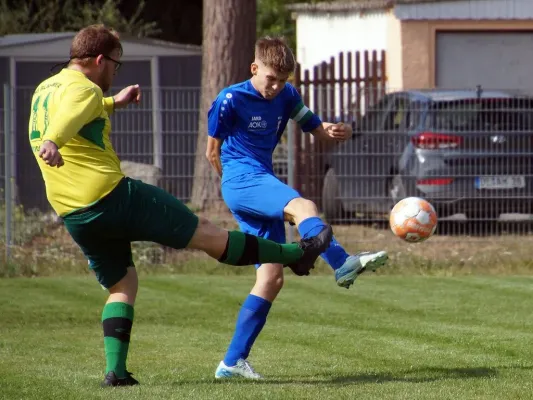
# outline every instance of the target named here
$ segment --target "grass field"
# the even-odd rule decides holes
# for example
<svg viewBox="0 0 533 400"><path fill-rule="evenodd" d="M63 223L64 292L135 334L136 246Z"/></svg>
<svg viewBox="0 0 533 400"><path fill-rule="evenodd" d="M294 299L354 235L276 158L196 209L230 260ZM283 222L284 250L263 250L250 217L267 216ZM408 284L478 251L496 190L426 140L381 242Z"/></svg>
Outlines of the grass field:
<svg viewBox="0 0 533 400"><path fill-rule="evenodd" d="M17 278L0 280L0 399L360 399L533 399L533 322L531 302L533 277L472 276L444 277L364 275L353 289L347 290L336 288L331 277L322 276L299 278L290 276L252 353L251 362L268 379L254 384L246 381L215 382L213 375L229 341L239 306L253 283L253 276L210 276L184 275L142 277L128 367L142 383L140 387L105 390L98 387L103 375L103 349L99 318L106 293L91 278Z"/></svg>

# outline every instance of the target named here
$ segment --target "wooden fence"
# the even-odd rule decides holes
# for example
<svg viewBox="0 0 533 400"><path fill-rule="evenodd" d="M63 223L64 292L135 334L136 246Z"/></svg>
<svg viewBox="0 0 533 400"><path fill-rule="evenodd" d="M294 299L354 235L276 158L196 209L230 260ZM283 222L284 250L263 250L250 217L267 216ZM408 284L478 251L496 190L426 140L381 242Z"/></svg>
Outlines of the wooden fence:
<svg viewBox="0 0 533 400"><path fill-rule="evenodd" d="M387 80L386 71L386 58L385 51L366 51L362 52L343 52L316 66L311 70L301 70L301 66L297 65L294 82L303 98L304 103L325 121L331 122L340 121L350 123L360 117L363 110L378 100L385 93ZM294 186L304 196L315 201L320 204L323 179L326 167L325 154L328 150L328 146L312 139L310 134L303 134L295 123L294 157L295 161L294 170Z"/></svg>

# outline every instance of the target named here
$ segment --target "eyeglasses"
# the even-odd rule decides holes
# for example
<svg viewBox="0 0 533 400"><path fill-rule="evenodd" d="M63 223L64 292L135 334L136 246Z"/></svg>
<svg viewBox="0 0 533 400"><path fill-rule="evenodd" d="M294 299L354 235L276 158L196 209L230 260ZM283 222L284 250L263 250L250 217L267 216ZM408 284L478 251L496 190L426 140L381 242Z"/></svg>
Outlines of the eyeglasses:
<svg viewBox="0 0 533 400"><path fill-rule="evenodd" d="M104 55L104 59L105 58L115 63L115 72L116 72L121 68L122 64L121 62L112 58L108 56Z"/></svg>
<svg viewBox="0 0 533 400"><path fill-rule="evenodd" d="M121 62L110 57L106 55L101 55L106 59L112 61L115 65L115 72L117 72L120 68L122 66L122 62ZM89 58L95 58L99 56L96 54L89 54L87 55L80 56L78 57L74 57L78 59Z"/></svg>
<svg viewBox="0 0 533 400"><path fill-rule="evenodd" d="M111 61L115 64L115 72L117 72L120 68L122 66L122 62L121 62L110 57L106 55L103 55L104 58ZM79 58L92 57L96 57L99 55L94 55L90 54L92 55L87 55L83 57L76 57Z"/></svg>
<svg viewBox="0 0 533 400"><path fill-rule="evenodd" d="M122 64L123 63L110 57L106 55L103 55L104 58L108 60L113 62L115 65L115 72L116 72L121 68ZM58 67L64 68L68 65L70 61L66 61L68 62L59 63L54 65L50 70L51 73L55 73ZM75 59L92 58L98 57L98 55L88 54L90 55L86 55L78 57L73 57L72 59L77 58Z"/></svg>

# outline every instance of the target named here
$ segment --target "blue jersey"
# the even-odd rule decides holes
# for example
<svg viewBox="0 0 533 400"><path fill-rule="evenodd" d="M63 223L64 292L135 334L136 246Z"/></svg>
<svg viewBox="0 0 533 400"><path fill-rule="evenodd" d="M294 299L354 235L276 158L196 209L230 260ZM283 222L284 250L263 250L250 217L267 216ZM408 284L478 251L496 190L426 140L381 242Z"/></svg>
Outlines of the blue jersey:
<svg viewBox="0 0 533 400"><path fill-rule="evenodd" d="M221 160L223 172L222 181L250 172L264 172L273 174L272 157L273 152L279 141L289 120L292 119L299 123L303 131L308 132L313 130L321 124L321 120L304 105L298 92L291 84L287 83L282 91L273 99L267 100L252 86L250 79L241 83L230 86L219 93L208 112L208 134L215 138L224 139L221 150Z"/></svg>

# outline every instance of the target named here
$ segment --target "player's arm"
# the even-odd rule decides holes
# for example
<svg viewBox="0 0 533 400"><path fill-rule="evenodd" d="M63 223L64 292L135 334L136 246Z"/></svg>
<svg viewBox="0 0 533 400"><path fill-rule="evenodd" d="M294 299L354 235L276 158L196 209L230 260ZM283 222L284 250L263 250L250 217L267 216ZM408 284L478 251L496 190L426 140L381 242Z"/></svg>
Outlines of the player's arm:
<svg viewBox="0 0 533 400"><path fill-rule="evenodd" d="M219 176L222 176L221 149L223 143L226 137L230 135L235 121L235 114L233 104L233 96L228 97L224 91L222 91L215 100L208 111L208 139L206 153L207 158Z"/></svg>
<svg viewBox="0 0 533 400"><path fill-rule="evenodd" d="M99 115L102 107L102 102L101 98L92 88L84 87L73 87L68 89L65 94L60 103L57 112L44 133L38 155L46 164L52 167L61 167L64 163L62 156L59 150L62 147L80 131L82 127Z"/></svg>
<svg viewBox="0 0 533 400"><path fill-rule="evenodd" d="M113 96L103 98L102 102L104 108L108 115L112 113L117 109L127 107L129 104L134 103L139 104L141 97L141 93L140 88L138 84L134 85L131 85L124 88L120 92Z"/></svg>
<svg viewBox="0 0 533 400"><path fill-rule="evenodd" d="M222 168L220 156L220 151L223 141L223 139L213 137L209 136L207 144L206 156L208 160L211 165L215 170L220 177L222 176Z"/></svg>
<svg viewBox="0 0 533 400"><path fill-rule="evenodd" d="M341 122L339 123L324 122L313 130L312 129L311 134L320 140L325 141L344 141L348 139L352 136L352 127Z"/></svg>
<svg viewBox="0 0 533 400"><path fill-rule="evenodd" d="M102 99L93 88L80 86L69 88L65 93L59 105L58 110L42 138L43 142L49 141L54 143L59 150L62 147L78 133L82 127L99 116L102 105Z"/></svg>
<svg viewBox="0 0 533 400"><path fill-rule="evenodd" d="M328 142L339 141L344 141L352 135L352 130L350 126L340 123L323 122L308 108L302 102L299 103L291 116L291 118L299 123L304 132L309 132L319 140Z"/></svg>
<svg viewBox="0 0 533 400"><path fill-rule="evenodd" d="M114 97L110 96L111 97L107 97L103 98L102 103L104 108L108 115L110 115L114 112L115 108L115 102Z"/></svg>
<svg viewBox="0 0 533 400"><path fill-rule="evenodd" d="M324 141L343 141L349 138L352 134L351 127L340 123L337 124L329 122L324 122L305 105L301 97L295 88L291 85L289 85L290 95L290 101L289 101L291 109L290 114L290 118L298 123L304 132L309 132L318 139Z"/></svg>

